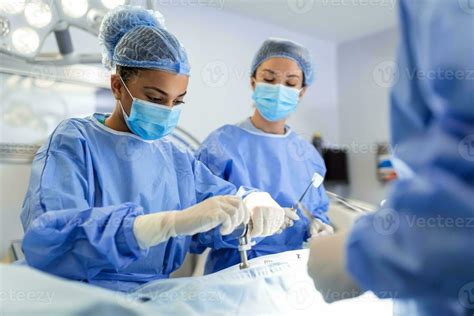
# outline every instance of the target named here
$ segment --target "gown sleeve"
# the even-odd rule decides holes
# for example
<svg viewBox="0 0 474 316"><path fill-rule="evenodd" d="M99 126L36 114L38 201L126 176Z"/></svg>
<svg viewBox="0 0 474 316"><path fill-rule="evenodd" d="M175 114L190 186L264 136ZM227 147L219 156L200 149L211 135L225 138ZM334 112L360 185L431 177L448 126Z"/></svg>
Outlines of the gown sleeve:
<svg viewBox="0 0 474 316"><path fill-rule="evenodd" d="M249 194L258 190L247 187L240 187L239 190L231 183L226 181L215 175L199 160L193 157L194 172L196 187L197 199L198 203L212 196L227 195L238 195L243 198ZM238 237L242 234L244 229L242 224L242 226L229 235L222 236L220 233L219 226L207 232L198 234L193 236L190 251L193 253L201 253L207 248L219 249L222 248L238 248Z"/></svg>
<svg viewBox="0 0 474 316"><path fill-rule="evenodd" d="M402 179L396 183L383 209L371 215L360 218L356 223L347 243L347 269L362 288L373 291L380 297L448 299L457 300L473 294L462 290L474 276L474 104L474 91L472 81L454 77L449 80L442 76L474 69L474 47L472 43L472 31L474 24L473 16L462 10L457 1L430 0L402 0L401 6L402 44L399 54L400 79L392 93L392 136L398 156L413 170L414 177ZM440 70L440 74L420 79L408 77L407 71L417 70L425 74Z"/></svg>
<svg viewBox="0 0 474 316"><path fill-rule="evenodd" d="M37 153L33 162L29 187L23 205L21 218L25 233L22 246L27 263L31 266L50 273L71 279L86 280L92 278L104 269L120 270L147 253L139 248L132 229L135 217L144 213L141 207L130 203L104 207L94 207L94 178L91 157L86 140L70 121L65 121L59 125L47 142Z"/></svg>
<svg viewBox="0 0 474 316"><path fill-rule="evenodd" d="M316 190L311 190L314 192L311 192L308 205L313 205L311 212L314 218L318 219L327 224L331 223L327 215L329 207L329 199L326 192L324 185L322 185Z"/></svg>

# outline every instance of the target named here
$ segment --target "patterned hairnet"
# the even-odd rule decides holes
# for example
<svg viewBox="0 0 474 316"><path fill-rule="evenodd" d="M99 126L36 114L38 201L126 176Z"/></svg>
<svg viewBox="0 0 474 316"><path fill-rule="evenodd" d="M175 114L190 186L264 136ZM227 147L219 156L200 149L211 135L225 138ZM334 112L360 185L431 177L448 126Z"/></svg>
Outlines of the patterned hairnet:
<svg viewBox="0 0 474 316"><path fill-rule="evenodd" d="M100 43L103 49L102 58L102 62L108 69L112 69L117 65L150 69L155 69L167 71L179 74L189 75L190 69L186 51L175 36L165 29L163 23L158 20L158 15L152 11L134 6L120 6L107 14L101 25L99 36Z"/></svg>
<svg viewBox="0 0 474 316"><path fill-rule="evenodd" d="M254 74L259 66L265 61L271 58L279 57L291 59L297 63L303 72L304 76L304 86L309 85L313 82L314 76L313 67L310 54L306 48L299 44L289 40L277 38L269 38L264 42L254 58L252 64L251 73Z"/></svg>

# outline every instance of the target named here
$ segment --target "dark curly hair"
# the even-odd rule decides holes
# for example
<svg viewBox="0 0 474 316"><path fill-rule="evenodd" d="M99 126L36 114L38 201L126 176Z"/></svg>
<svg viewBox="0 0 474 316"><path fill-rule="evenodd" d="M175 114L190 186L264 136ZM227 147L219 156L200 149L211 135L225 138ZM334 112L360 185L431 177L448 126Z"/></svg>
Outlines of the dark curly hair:
<svg viewBox="0 0 474 316"><path fill-rule="evenodd" d="M116 73L120 75L124 82L128 82L128 80L138 75L140 71L140 68L129 67L118 65L116 65Z"/></svg>

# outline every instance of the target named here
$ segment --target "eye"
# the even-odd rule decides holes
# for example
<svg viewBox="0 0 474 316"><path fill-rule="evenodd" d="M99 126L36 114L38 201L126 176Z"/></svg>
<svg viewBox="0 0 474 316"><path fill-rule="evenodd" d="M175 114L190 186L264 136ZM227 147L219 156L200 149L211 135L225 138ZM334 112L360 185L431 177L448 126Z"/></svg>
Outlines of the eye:
<svg viewBox="0 0 474 316"><path fill-rule="evenodd" d="M172 103L176 106L177 105L185 104L185 102L181 100L176 100Z"/></svg>
<svg viewBox="0 0 474 316"><path fill-rule="evenodd" d="M154 103L158 103L161 104L163 100L160 98L156 98L148 96L147 97L149 100L150 101Z"/></svg>
<svg viewBox="0 0 474 316"><path fill-rule="evenodd" d="M268 83L271 83L275 80L273 79L268 79L264 78L264 81Z"/></svg>

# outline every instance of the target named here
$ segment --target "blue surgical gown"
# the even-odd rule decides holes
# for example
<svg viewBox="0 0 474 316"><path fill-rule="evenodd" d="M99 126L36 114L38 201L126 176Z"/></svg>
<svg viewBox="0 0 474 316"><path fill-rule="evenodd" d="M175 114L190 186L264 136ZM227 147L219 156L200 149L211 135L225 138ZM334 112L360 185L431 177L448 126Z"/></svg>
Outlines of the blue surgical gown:
<svg viewBox="0 0 474 316"><path fill-rule="evenodd" d="M472 315L474 311L474 229L474 14L467 1L425 0L402 0L400 9L402 42L399 53L398 64L400 75L391 97L392 142L397 156L413 171L414 177L402 179L396 183L383 209L375 214L361 218L355 225L347 245L347 268L362 288L371 290L382 297L398 298L397 311L402 315Z"/></svg>
<svg viewBox="0 0 474 316"><path fill-rule="evenodd" d="M31 266L62 277L86 282L119 291L130 291L149 281L167 277L181 265L189 249L191 236L178 236L146 250L140 249L132 231L134 219L139 215L170 210L182 210L212 196L236 193L236 187L214 175L188 151L178 147L166 139L150 142L128 133L114 131L99 122L104 120L104 115L97 114L85 119L70 119L61 123L35 156L29 187L24 202L21 218L25 232L23 247L27 263ZM202 236L208 245L225 246L226 238L222 238L217 228Z"/></svg>
<svg viewBox="0 0 474 316"><path fill-rule="evenodd" d="M267 192L283 207L292 207L302 194L310 182L315 171L324 177L326 170L324 161L312 145L290 130L284 135L274 135L257 132L231 125L225 125L209 135L198 150L196 156L202 162L216 175L238 186L250 186ZM288 228L281 233L264 238L256 238L256 243L248 253L249 258L292 250L301 249L304 243L309 237L309 220L298 209L299 220L295 222L293 227ZM240 257L236 247L223 247L219 245L210 250L204 273L211 273L239 263ZM323 186L311 189L302 204L317 218L328 224L326 213L328 209L328 199ZM204 251L202 245L206 245L201 236L196 236L193 240L191 251L196 252Z"/></svg>

